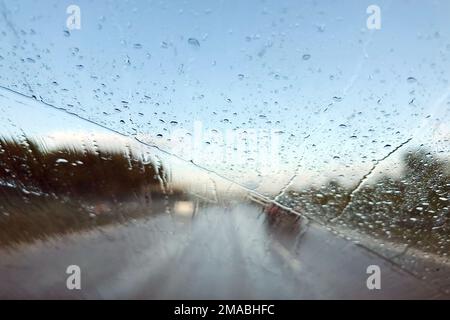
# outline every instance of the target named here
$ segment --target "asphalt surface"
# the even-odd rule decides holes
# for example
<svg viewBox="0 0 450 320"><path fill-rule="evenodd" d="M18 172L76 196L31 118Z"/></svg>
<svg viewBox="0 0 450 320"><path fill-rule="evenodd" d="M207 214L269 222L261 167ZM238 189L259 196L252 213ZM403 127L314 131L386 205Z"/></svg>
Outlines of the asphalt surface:
<svg viewBox="0 0 450 320"><path fill-rule="evenodd" d="M94 298L130 299L329 299L430 298L447 298L436 287L400 269L386 260L349 241L337 236L320 226L291 218L271 218L258 207L251 204L241 203L230 206L211 205L199 208L193 217L188 213L161 213L145 219L52 239L48 241L22 245L12 250L0 249L0 298L6 299L29 298L87 299ZM81 290L68 290L66 286L66 270L69 265L78 265L81 269ZM369 290L366 285L367 275L366 270L369 265L378 265L381 270L381 290Z"/></svg>

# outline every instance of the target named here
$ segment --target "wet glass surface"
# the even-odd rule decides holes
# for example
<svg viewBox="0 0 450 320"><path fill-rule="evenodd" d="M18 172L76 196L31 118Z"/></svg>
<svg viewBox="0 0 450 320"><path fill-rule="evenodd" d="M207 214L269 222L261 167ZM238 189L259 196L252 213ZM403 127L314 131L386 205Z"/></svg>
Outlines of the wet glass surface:
<svg viewBox="0 0 450 320"><path fill-rule="evenodd" d="M0 297L10 297L217 298L445 297L450 293L450 163L450 98L449 93L450 2L379 1L375 4L358 1L331 2L319 1L200 1L196 2L80 1L71 6L59 1L1 1L0 6L0 186ZM78 265L89 274L81 292L66 290L64 269L70 264ZM381 265L386 289L377 292L366 289L367 266Z"/></svg>

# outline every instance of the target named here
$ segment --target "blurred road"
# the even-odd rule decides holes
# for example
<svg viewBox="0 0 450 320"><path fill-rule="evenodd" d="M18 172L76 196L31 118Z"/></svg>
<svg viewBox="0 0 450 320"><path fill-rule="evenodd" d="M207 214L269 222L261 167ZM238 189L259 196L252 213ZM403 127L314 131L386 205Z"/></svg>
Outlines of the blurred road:
<svg viewBox="0 0 450 320"><path fill-rule="evenodd" d="M255 205L244 203L226 207L215 205L201 207L195 215L162 213L146 219L55 239L30 245L24 245L12 251L0 250L0 298L99 298L178 299L281 299L356 298L367 299L390 298L444 298L443 294L425 282L395 267L385 260L344 239L339 238L322 227L314 224L305 225L294 219L271 219ZM82 290L69 291L66 287L66 267L73 264L81 267ZM375 264L381 267L381 290L368 290L366 286L366 267Z"/></svg>

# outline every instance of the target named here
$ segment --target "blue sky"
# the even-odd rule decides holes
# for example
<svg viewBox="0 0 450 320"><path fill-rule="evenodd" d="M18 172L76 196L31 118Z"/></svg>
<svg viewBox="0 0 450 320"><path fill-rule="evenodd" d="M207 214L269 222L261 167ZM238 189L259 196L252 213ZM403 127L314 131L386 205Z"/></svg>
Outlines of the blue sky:
<svg viewBox="0 0 450 320"><path fill-rule="evenodd" d="M449 121L450 19L450 1L126 1L4 1L0 2L0 85L25 94L39 96L45 101L127 134L137 135L170 150L173 130L193 131L195 122L201 122L206 130L282 130L280 149L277 153L281 166L263 178L268 183L283 184L296 170L306 176L321 176L332 167L343 173L345 167L359 168L345 178L356 179L377 160L411 136L415 145L438 143L437 149L446 148L445 143L437 141L430 128L444 128ZM259 181L257 166L230 163L209 157L195 159L200 164L236 179L242 178L253 185ZM81 8L81 29L66 34L66 9L72 3ZM372 4L381 7L381 30L366 29L366 7ZM197 39L199 46L193 45L189 38ZM180 154L190 161L191 154ZM411 76L417 81L407 81Z"/></svg>

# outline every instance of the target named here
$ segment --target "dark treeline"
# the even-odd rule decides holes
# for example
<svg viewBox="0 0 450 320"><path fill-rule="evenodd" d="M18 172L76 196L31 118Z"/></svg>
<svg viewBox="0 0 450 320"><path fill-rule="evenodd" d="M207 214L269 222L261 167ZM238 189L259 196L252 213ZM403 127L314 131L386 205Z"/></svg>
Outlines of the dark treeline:
<svg viewBox="0 0 450 320"><path fill-rule="evenodd" d="M309 214L326 223L336 223L381 239L387 239L439 254L450 253L450 176L448 162L422 150L406 153L403 157L403 170L400 177L394 178L386 175L376 180L365 184L350 198L351 189L344 187L335 181L331 181L319 188L305 188L299 191L291 191L283 201L301 212Z"/></svg>
<svg viewBox="0 0 450 320"><path fill-rule="evenodd" d="M106 198L111 199L119 199L140 194L146 189L157 190L163 187L167 179L163 166L157 166L151 163L146 163L129 149L124 152L95 150L82 150L66 147L55 150L45 151L34 141L27 139L19 140L0 138L0 180L3 185L9 185L21 188L26 192L31 191L59 196L65 195L77 198L90 199Z"/></svg>

